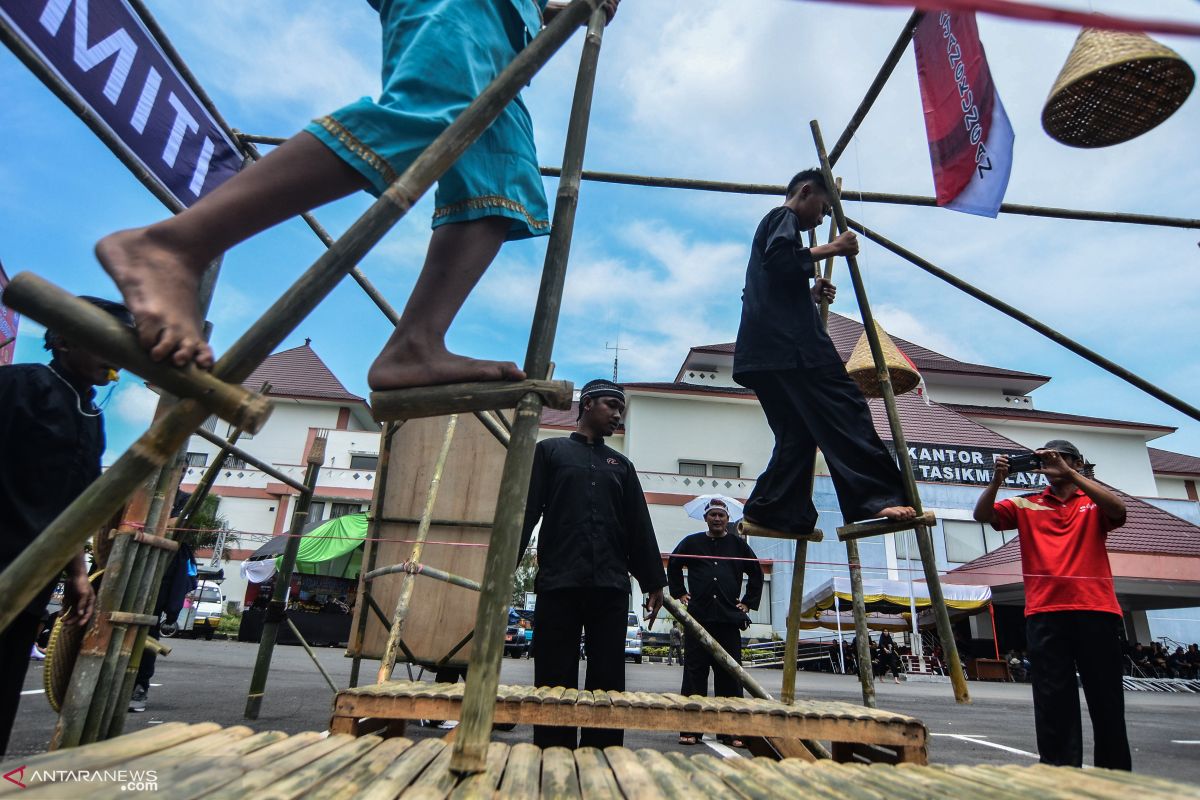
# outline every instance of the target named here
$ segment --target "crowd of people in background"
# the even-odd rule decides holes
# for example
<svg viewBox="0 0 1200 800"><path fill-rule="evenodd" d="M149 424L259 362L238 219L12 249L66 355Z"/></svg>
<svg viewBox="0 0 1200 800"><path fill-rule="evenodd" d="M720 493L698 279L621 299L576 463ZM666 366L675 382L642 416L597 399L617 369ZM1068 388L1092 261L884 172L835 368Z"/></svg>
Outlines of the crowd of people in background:
<svg viewBox="0 0 1200 800"><path fill-rule="evenodd" d="M1147 645L1135 642L1129 644L1126 651L1126 674L1139 677L1190 679L1200 679L1200 644L1192 643L1185 649L1182 645L1178 645L1172 650L1161 642L1154 641Z"/></svg>

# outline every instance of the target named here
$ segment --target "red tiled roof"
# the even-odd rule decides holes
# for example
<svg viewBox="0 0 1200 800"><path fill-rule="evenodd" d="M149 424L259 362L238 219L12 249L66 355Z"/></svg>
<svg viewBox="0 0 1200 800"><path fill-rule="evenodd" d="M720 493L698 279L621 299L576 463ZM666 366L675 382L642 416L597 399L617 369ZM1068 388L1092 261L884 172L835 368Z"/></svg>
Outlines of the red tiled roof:
<svg viewBox="0 0 1200 800"><path fill-rule="evenodd" d="M578 406L578 401L574 401L570 410L560 410L544 407L541 414L540 423L541 427L550 427L575 429L577 424ZM624 425L623 423L617 427L617 433L624 433Z"/></svg>
<svg viewBox="0 0 1200 800"><path fill-rule="evenodd" d="M1026 420L1041 422L1055 422L1084 425L1111 427L1124 427L1166 432L1175 432L1175 427L1146 423L1095 417L1040 410L956 404L945 404L958 413L970 416L982 416ZM1200 465L1200 459L1191 458L1196 464Z"/></svg>
<svg viewBox="0 0 1200 800"><path fill-rule="evenodd" d="M906 440L923 444L1024 450L1021 445L959 414L951 407L932 402L927 404L914 391L896 398ZM653 382L624 384L627 389L648 389L681 393L696 393L753 396L753 391L740 387L729 387L680 383ZM883 399L869 400L874 426L882 440L890 442L892 438Z"/></svg>
<svg viewBox="0 0 1200 800"><path fill-rule="evenodd" d="M1113 489L1125 501L1127 516L1125 524L1107 535L1107 551L1125 553L1200 557L1200 527L1144 501ZM1014 538L1003 546L951 571L965 571L1020 562L1019 538Z"/></svg>
<svg viewBox="0 0 1200 800"><path fill-rule="evenodd" d="M364 399L349 392L314 351L307 340L304 345L270 355L243 383L243 387L257 392L265 381L269 381L271 385L269 396L326 400L341 400L366 404Z"/></svg>
<svg viewBox="0 0 1200 800"><path fill-rule="evenodd" d="M1200 457L1177 453L1150 447L1148 449L1153 473L1160 473L1194 475L1200 475Z"/></svg>
<svg viewBox="0 0 1200 800"><path fill-rule="evenodd" d="M928 370L1000 377L1008 377L1044 383L1051 379L1047 376L961 361L892 335L893 342L912 360L920 371ZM828 322L828 332L843 361L848 360L863 331L862 323L832 312ZM733 354L734 343L722 343L691 348L695 351L724 354Z"/></svg>

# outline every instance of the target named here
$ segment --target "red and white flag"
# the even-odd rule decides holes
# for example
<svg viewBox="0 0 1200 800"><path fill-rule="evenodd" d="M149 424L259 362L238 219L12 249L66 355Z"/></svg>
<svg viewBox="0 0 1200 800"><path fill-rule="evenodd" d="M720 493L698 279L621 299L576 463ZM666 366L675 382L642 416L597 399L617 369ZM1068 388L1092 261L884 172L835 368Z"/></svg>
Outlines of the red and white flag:
<svg viewBox="0 0 1200 800"><path fill-rule="evenodd" d="M973 13L953 13L942 11L923 16L913 36L919 81L938 204L962 212L992 217L997 215L1007 187L1011 168L1014 134L992 79Z"/></svg>

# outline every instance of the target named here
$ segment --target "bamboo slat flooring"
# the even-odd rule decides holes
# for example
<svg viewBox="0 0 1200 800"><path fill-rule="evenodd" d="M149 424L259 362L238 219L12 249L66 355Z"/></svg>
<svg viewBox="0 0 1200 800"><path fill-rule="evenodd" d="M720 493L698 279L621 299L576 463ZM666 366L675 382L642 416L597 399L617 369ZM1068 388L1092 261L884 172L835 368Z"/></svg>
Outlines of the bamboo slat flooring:
<svg viewBox="0 0 1200 800"><path fill-rule="evenodd" d="M540 749L530 744L490 744L485 773L463 777L449 771L450 747L441 739L410 740L307 733L253 732L240 726L222 729L213 724L171 724L92 745L31 757L22 776L26 789L10 783L0 786L0 796L40 798L129 796L124 783L153 769L157 785L144 793L173 800L253 797L257 800L390 800L397 797L430 799L509 798L516 800L779 800L783 798L829 798L833 800L886 800L938 798L1095 798L1117 800L1200 800L1200 787L1133 773L1042 766L991 765L971 766L874 765L753 758L721 759L709 754L696 755L621 748ZM53 780L57 770L93 770L92 781L78 774Z"/></svg>
<svg viewBox="0 0 1200 800"><path fill-rule="evenodd" d="M712 698L665 693L569 690L558 687L501 686L498 691L494 720L499 723L673 731L686 730L707 733L791 740L827 740L834 743L841 760L881 760L871 755L881 747L892 750L887 755L894 761L925 764L927 729L917 718L843 702L801 700L792 705L755 698ZM376 727L381 720L460 719L465 684L394 681L344 690L336 696L330 728L332 732L353 734Z"/></svg>

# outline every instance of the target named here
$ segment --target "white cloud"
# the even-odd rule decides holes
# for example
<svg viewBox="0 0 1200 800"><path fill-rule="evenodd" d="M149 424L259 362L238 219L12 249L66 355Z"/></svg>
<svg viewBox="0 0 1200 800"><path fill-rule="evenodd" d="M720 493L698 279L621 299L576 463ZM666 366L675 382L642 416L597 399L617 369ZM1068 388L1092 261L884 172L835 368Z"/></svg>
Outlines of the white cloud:
<svg viewBox="0 0 1200 800"><path fill-rule="evenodd" d="M135 377L123 372L121 381L111 403L110 412L127 424L146 427L150 425L160 397L148 388Z"/></svg>

